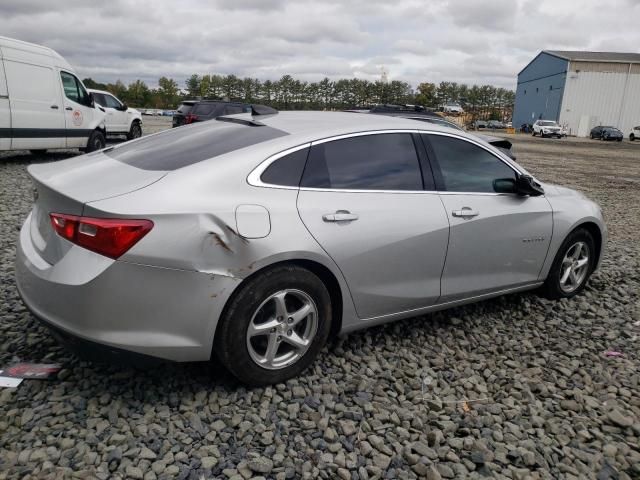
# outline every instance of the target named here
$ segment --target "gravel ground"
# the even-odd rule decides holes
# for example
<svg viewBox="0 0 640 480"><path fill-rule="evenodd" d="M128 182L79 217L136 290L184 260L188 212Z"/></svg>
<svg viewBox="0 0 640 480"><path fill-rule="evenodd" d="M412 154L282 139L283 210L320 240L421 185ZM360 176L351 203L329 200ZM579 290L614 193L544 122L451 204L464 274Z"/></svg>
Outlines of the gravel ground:
<svg viewBox="0 0 640 480"><path fill-rule="evenodd" d="M169 365L144 371L83 362L59 347L21 304L13 282L13 263L17 230L30 208L32 195L25 169L29 163L61 159L69 154L0 154L0 366L19 360L59 362L65 366L56 380L23 382L17 389L0 389L0 478L236 478L400 478L625 479L640 478L640 359L638 353L640 330L639 264L640 200L640 145L517 137L514 142L519 161L538 177L580 189L602 204L611 233L604 263L583 294L572 300L551 302L530 294L518 294L359 332L331 346L304 376L277 386L249 390L238 385L214 364ZM165 119L150 119L147 130L163 128ZM607 350L621 351L623 357L605 357Z"/></svg>

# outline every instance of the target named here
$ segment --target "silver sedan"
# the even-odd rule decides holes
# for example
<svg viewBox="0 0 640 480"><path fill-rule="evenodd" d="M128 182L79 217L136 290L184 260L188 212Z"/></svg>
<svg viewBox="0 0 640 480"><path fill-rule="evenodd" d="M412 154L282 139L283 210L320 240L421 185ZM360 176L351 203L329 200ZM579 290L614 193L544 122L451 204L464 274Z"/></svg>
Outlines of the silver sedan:
<svg viewBox="0 0 640 480"><path fill-rule="evenodd" d="M578 295L602 258L607 232L599 206L573 190L539 182L499 150L480 139L460 131L407 119L325 112L286 112L263 116L242 114L171 130L57 163L30 165L29 172L35 184L36 202L20 233L16 263L17 284L25 304L60 337L77 346L89 345L90 353L114 353L181 361L209 360L214 354L241 381L251 385L277 383L300 373L314 360L330 336L512 292L537 289L552 299Z"/></svg>

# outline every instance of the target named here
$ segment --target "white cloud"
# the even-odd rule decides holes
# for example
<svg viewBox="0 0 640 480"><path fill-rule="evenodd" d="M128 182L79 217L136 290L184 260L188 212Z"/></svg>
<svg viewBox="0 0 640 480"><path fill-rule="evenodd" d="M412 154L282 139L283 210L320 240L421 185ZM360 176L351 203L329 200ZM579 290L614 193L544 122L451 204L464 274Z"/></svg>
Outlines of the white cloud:
<svg viewBox="0 0 640 480"><path fill-rule="evenodd" d="M50 46L67 58L82 76L110 82L120 79L127 82L140 78L154 86L161 75L172 77L182 83L191 73L214 73L275 79L286 73L306 81L341 77L378 78L383 65L391 78L408 81L414 86L423 81L491 84L511 88L515 86L517 72L542 49L578 49L639 51L640 31L637 27L640 0L610 0L603 10L602 3L592 0L559 2L555 0L430 0L399 0L392 2L385 0L214 0L112 0L108 2L31 0L3 0L0 4L0 34Z"/></svg>

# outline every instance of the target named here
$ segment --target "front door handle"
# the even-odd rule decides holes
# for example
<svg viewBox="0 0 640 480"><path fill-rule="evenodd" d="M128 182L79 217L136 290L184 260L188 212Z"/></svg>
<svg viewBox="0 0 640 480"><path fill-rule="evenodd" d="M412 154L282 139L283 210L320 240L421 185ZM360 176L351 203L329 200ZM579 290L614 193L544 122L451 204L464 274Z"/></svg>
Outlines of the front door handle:
<svg viewBox="0 0 640 480"><path fill-rule="evenodd" d="M452 211L452 215L455 217L461 217L467 219L475 217L479 215L479 212L472 209L468 207L464 207L461 209Z"/></svg>
<svg viewBox="0 0 640 480"><path fill-rule="evenodd" d="M57 109L59 108L58 105L51 105L50 108L53 109Z"/></svg>
<svg viewBox="0 0 640 480"><path fill-rule="evenodd" d="M65 106L65 110L69 111L73 110L72 107L67 106L66 108Z"/></svg>
<svg viewBox="0 0 640 480"><path fill-rule="evenodd" d="M339 210L334 213L330 214L326 214L322 217L325 222L334 222L351 221L355 221L360 217L356 214L353 214L346 210Z"/></svg>

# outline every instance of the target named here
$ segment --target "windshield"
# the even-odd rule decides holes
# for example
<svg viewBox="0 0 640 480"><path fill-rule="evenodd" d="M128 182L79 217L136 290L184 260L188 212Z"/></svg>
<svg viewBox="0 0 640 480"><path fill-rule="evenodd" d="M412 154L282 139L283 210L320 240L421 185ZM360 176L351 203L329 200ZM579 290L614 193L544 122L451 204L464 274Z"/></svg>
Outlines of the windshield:
<svg viewBox="0 0 640 480"><path fill-rule="evenodd" d="M539 125L544 126L557 126L557 123L554 121L541 121L539 124Z"/></svg>

